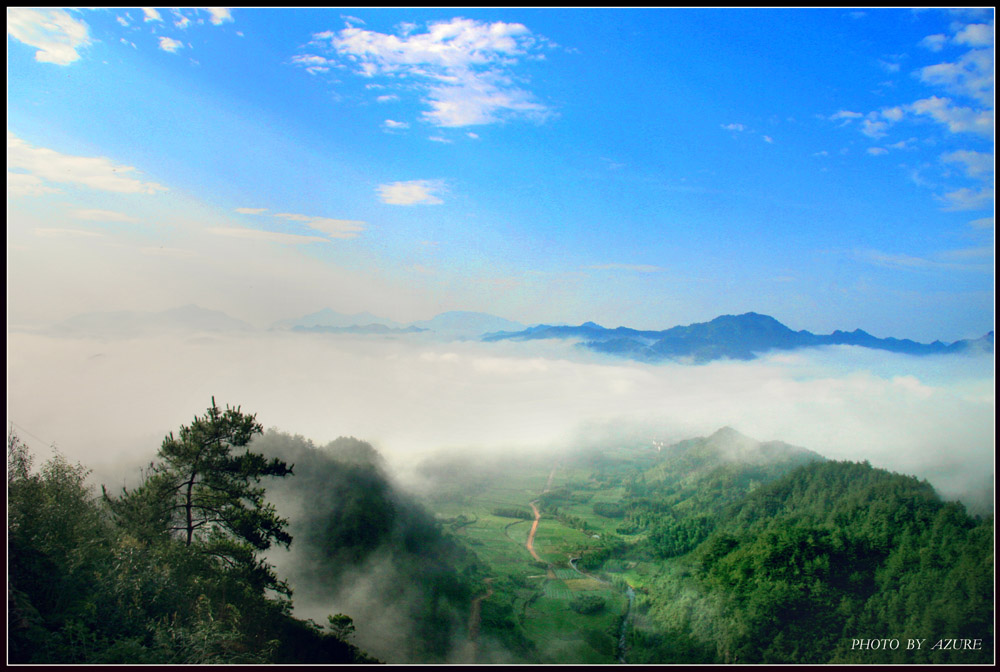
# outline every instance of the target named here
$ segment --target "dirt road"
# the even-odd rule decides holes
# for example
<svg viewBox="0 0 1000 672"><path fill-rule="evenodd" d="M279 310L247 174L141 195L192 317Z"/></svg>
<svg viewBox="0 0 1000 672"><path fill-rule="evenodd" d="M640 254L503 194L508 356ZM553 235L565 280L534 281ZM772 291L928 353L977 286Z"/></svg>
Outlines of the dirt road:
<svg viewBox="0 0 1000 672"><path fill-rule="evenodd" d="M533 545L534 538L536 533L540 518L540 514L534 502L531 502L530 505L534 513L535 518L529 533L526 544L526 548L535 560L541 561L541 559L534 550Z"/></svg>

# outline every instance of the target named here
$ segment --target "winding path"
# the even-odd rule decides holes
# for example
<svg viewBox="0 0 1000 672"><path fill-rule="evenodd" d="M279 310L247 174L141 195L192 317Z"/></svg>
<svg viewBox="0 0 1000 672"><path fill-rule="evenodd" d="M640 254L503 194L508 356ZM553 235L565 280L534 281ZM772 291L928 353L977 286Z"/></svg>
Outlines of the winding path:
<svg viewBox="0 0 1000 672"><path fill-rule="evenodd" d="M478 637L481 617L481 602L485 599L489 598L493 593L492 584L493 578L487 578L483 581L487 584L487 592L473 599L471 609L469 623L469 640L475 642Z"/></svg>
<svg viewBox="0 0 1000 672"><path fill-rule="evenodd" d="M535 517L527 539L526 546L527 549L534 559L541 562L542 560L535 551L533 547L533 543L535 535L540 519L540 513L537 508L534 501L529 503L533 511Z"/></svg>

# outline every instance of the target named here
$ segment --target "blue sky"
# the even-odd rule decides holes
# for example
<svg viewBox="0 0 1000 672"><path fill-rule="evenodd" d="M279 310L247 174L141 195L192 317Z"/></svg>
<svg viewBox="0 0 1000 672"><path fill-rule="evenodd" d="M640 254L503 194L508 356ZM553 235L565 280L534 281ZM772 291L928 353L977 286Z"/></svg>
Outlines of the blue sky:
<svg viewBox="0 0 1000 672"><path fill-rule="evenodd" d="M881 10L301 9L107 9L103 10L8 9L8 323L47 323L87 311L160 310L193 302L262 325L329 307L344 313L367 311L405 322L448 310L481 310L523 322L584 322L658 329L751 310L769 314L793 328L826 333L838 328L929 341L981 336L994 322L994 11Z"/></svg>

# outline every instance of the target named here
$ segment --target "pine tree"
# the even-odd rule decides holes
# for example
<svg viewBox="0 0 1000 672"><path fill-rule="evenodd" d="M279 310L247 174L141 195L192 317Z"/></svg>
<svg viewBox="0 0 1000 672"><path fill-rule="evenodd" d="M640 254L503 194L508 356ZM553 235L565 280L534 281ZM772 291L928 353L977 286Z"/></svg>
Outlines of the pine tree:
<svg viewBox="0 0 1000 672"><path fill-rule="evenodd" d="M270 566L257 558L257 553L277 543L289 546L293 538L285 531L288 521L278 516L273 505L265 501L265 489L258 484L263 477L282 477L292 474L292 468L278 458L267 459L245 447L263 430L254 415L243 414L239 407L220 410L213 397L212 404L204 415L181 427L176 437L172 432L165 438L158 453L159 462L152 463L142 486L133 491L125 490L119 499L108 498L113 511L142 538L172 536L188 547L216 558L224 566L241 574L259 588L269 588L285 594L291 594L286 584L278 580Z"/></svg>

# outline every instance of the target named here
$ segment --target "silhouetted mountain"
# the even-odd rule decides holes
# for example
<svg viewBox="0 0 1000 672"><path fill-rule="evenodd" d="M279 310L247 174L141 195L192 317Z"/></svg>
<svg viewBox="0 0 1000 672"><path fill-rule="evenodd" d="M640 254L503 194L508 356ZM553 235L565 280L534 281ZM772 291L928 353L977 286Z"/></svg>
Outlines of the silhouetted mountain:
<svg viewBox="0 0 1000 672"><path fill-rule="evenodd" d="M939 341L929 344L922 344L908 339L878 338L859 329L852 332L836 331L829 335L817 335L805 330L795 332L772 317L751 312L741 315L724 315L707 322L675 327L661 331L643 331L622 327L611 330L589 321L577 327L540 325L518 332L504 331L485 335L482 340L493 341L506 339L525 340L560 338L579 340L581 346L596 351L643 361L659 361L667 359L699 363L720 359L752 360L759 354L773 350L786 350L827 345L850 345L915 355L993 352L993 332L979 339L958 341L949 345Z"/></svg>

